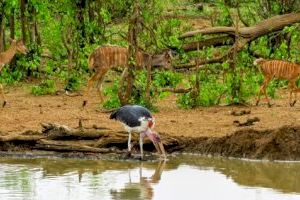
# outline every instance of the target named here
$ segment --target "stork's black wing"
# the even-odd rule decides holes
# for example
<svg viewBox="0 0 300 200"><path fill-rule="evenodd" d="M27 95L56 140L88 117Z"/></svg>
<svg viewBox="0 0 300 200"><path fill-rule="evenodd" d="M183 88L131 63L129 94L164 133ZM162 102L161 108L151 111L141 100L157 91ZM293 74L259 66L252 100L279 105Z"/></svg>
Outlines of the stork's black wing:
<svg viewBox="0 0 300 200"><path fill-rule="evenodd" d="M135 105L126 105L116 110L110 115L110 119L115 119L122 122L131 127L141 126L140 125L141 122L138 120L143 117L148 118L152 118L152 116L149 110L141 106Z"/></svg>

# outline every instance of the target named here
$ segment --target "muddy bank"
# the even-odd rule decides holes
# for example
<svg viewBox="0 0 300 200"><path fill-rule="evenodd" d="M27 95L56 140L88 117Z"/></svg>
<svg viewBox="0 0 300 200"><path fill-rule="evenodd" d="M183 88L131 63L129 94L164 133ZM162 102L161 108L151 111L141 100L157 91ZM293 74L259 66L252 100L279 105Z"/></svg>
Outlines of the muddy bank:
<svg viewBox="0 0 300 200"><path fill-rule="evenodd" d="M26 131L20 134L10 134L0 133L0 148L2 156L12 156L12 155L33 157L36 156L45 157L49 156L72 157L97 159L106 158L118 159L125 158L127 143L127 133L123 132L118 132L101 127L81 128L74 129L63 125L55 124L42 124L43 128L41 132L33 131ZM232 134L222 137L175 137L162 133L163 142L168 153L181 152L195 153L207 155L219 155L227 157L275 160L300 160L300 126L285 126L278 129L259 131L251 128L239 130ZM149 140L145 139L144 150L148 153L148 158L152 159L155 151L154 147ZM136 134L133 138L133 153L139 154L138 138Z"/></svg>
<svg viewBox="0 0 300 200"><path fill-rule="evenodd" d="M182 150L188 152L200 153L202 154L221 155L227 157L258 159L279 160L300 160L300 126L284 126L278 129L275 129L260 131L255 130L251 128L238 131L231 135L218 138L210 138L206 137L202 138L194 138L186 139L181 142L183 147Z"/></svg>

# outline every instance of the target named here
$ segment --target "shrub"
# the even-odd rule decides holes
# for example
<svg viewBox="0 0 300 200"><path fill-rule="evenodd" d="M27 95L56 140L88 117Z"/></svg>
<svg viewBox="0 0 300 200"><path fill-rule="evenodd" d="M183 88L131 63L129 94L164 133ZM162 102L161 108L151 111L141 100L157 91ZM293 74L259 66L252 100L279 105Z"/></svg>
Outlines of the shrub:
<svg viewBox="0 0 300 200"><path fill-rule="evenodd" d="M42 81L42 83L37 86L33 86L31 90L32 94L37 95L35 96L50 94L54 94L56 92L56 88L54 80L48 80L50 79Z"/></svg>

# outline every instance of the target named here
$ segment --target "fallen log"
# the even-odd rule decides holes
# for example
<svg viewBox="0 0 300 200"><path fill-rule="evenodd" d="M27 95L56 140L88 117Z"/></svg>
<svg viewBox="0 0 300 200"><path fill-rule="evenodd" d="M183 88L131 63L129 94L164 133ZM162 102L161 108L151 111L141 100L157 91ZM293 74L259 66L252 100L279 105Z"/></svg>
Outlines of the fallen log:
<svg viewBox="0 0 300 200"><path fill-rule="evenodd" d="M249 27L241 27L236 34L235 27L214 27L198 30L187 32L183 34L178 38L182 39L192 37L198 34L226 34L234 36L238 34L239 37L247 38L251 38L251 40L257 39L256 38L270 33L283 29L285 26L300 22L300 13L289 13L291 14L280 15L272 17L268 19L262 21L253 26Z"/></svg>
<svg viewBox="0 0 300 200"><path fill-rule="evenodd" d="M234 42L234 40L232 36L224 36L220 37L217 37L211 38L204 40L190 43L183 45L182 49L186 52L190 51L194 51L202 49L206 47L211 47L211 46L215 47L227 45L232 45Z"/></svg>
<svg viewBox="0 0 300 200"><path fill-rule="evenodd" d="M3 142L22 141L35 141L45 138L45 136L41 135L28 135L16 134L12 134L14 135L10 135L0 136L0 141Z"/></svg>
<svg viewBox="0 0 300 200"><path fill-rule="evenodd" d="M53 123L42 123L41 125L43 129L42 130L42 134L46 135L48 139L56 140L61 139L96 139L116 133L117 132L113 131L105 129L91 129L93 130L87 129L89 130L83 129L74 129L67 126Z"/></svg>
<svg viewBox="0 0 300 200"><path fill-rule="evenodd" d="M160 90L161 92L165 92L180 93L188 93L192 91L192 88L161 88Z"/></svg>
<svg viewBox="0 0 300 200"><path fill-rule="evenodd" d="M52 140L40 139L35 146L35 148L45 150L65 151L73 151L82 152L101 153L112 153L112 152L117 153L121 153L123 152L116 149L112 150L107 148L98 148L87 146L88 145L75 144L68 141L54 141Z"/></svg>

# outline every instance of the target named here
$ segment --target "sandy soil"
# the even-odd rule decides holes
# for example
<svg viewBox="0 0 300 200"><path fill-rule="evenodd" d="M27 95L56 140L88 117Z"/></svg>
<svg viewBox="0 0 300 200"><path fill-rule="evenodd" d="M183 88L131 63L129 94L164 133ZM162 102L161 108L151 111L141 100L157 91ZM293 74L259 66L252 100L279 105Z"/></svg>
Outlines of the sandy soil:
<svg viewBox="0 0 300 200"><path fill-rule="evenodd" d="M218 137L230 135L235 131L245 129L245 127L236 127L232 121L237 120L241 122L246 121L248 118L257 117L261 120L250 127L256 130L274 129L279 128L285 125L292 126L300 124L300 105L299 101L294 107L288 107L287 90L283 90L278 93L280 93L282 97L271 102L275 104L272 108L268 108L264 102L259 106L246 107L228 106L220 106L206 107L190 110L180 109L176 107L176 96L170 96L158 103L159 112L155 113L156 123L156 131L175 136L195 137L206 136L218 136ZM0 131L8 133L18 133L27 130L41 130L40 122L48 122L64 124L73 127L77 127L79 118L83 118L83 125L87 127L95 125L109 128L115 130L123 130L121 125L117 122L108 119L109 113L103 113L99 107L99 98L95 89L90 93L89 103L85 111L80 110L83 98L82 96L70 97L64 94L41 96L34 96L30 94L30 85L24 85L5 88L8 103L6 107L0 109ZM251 114L240 116L234 116L229 113L232 111L246 110L251 110Z"/></svg>

